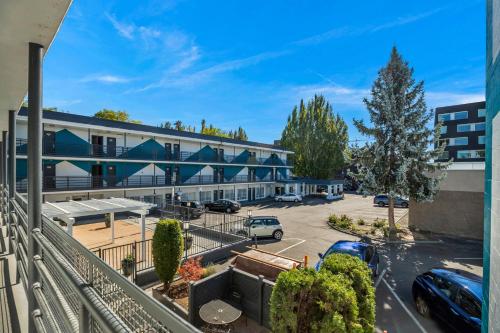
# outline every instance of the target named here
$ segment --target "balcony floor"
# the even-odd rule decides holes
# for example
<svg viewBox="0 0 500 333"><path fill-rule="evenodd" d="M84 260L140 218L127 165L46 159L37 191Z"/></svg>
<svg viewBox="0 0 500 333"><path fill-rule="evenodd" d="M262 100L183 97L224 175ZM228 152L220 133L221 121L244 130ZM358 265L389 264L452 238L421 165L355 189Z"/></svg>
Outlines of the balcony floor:
<svg viewBox="0 0 500 333"><path fill-rule="evenodd" d="M10 333L11 332L28 332L28 306L25 291L21 281L16 284L16 262L14 254L9 254L9 248L8 239L6 236L6 226L2 225L0 229L0 317L0 332Z"/></svg>

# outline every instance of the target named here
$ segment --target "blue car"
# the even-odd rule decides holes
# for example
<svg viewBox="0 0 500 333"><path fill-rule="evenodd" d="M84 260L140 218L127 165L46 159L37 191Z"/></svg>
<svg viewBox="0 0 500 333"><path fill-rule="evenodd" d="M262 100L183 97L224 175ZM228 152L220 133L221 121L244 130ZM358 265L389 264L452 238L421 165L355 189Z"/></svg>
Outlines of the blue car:
<svg viewBox="0 0 500 333"><path fill-rule="evenodd" d="M440 269L433 269L419 276L415 280L412 287L412 291L417 310L421 315L427 317L432 316L440 320L454 332L467 333L481 332L482 278L476 275L466 272L458 270Z"/></svg>
<svg viewBox="0 0 500 333"><path fill-rule="evenodd" d="M320 259L317 263L315 267L316 270L319 271L324 259L329 255L333 253L342 253L351 255L356 256L365 262L371 270L373 276L377 276L379 272L379 255L376 248L372 245L360 242L348 241L343 240L337 242L330 247L324 254L318 253Z"/></svg>

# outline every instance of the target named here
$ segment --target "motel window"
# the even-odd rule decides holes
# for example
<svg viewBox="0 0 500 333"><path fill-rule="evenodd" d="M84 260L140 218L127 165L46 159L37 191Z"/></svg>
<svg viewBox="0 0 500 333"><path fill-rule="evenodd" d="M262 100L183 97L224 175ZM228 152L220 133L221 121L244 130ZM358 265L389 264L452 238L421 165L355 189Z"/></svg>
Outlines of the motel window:
<svg viewBox="0 0 500 333"><path fill-rule="evenodd" d="M485 117L486 115L486 111L483 107L483 109L478 109L478 117Z"/></svg>
<svg viewBox="0 0 500 333"><path fill-rule="evenodd" d="M196 200L196 193L194 192L190 192L186 193L182 193L181 198L182 201L192 201Z"/></svg>
<svg viewBox="0 0 500 333"><path fill-rule="evenodd" d="M235 198L235 193L233 189L229 189L224 191L224 199L230 200L234 200Z"/></svg>
<svg viewBox="0 0 500 333"><path fill-rule="evenodd" d="M203 203L211 202L212 200L212 192L210 191L201 191L200 194L200 202Z"/></svg>
<svg viewBox="0 0 500 333"><path fill-rule="evenodd" d="M247 189L238 189L237 192L237 199L238 201L242 201L247 200Z"/></svg>
<svg viewBox="0 0 500 333"><path fill-rule="evenodd" d="M260 187L255 189L256 197L256 198L260 198L259 199L264 197L264 188L262 187Z"/></svg>

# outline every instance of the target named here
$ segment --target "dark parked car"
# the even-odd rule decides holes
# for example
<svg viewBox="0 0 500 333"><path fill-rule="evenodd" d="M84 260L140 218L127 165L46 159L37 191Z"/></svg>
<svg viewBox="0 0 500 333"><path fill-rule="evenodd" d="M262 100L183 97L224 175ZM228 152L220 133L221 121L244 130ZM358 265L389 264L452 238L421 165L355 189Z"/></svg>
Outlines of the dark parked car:
<svg viewBox="0 0 500 333"><path fill-rule="evenodd" d="M379 206L381 207L388 206L389 202L389 198L388 195L382 194L378 194L380 195L375 196L373 202L374 204ZM394 202L395 206L403 207L404 208L408 208L409 204L409 200L400 197L396 197Z"/></svg>
<svg viewBox="0 0 500 333"><path fill-rule="evenodd" d="M205 209L203 205L198 201L182 201L178 204L181 206L181 211L183 215L188 216L192 218L199 218L205 211Z"/></svg>
<svg viewBox="0 0 500 333"><path fill-rule="evenodd" d="M419 276L415 280L412 287L412 291L417 310L423 316L433 316L440 320L450 328L453 332L468 333L481 332L482 278L470 273L458 270L440 269L433 269Z"/></svg>
<svg viewBox="0 0 500 333"><path fill-rule="evenodd" d="M365 262L371 270L373 276L377 276L379 273L379 261L380 261L378 252L375 246L366 243L349 241L341 240L332 245L324 254L319 253L318 255L320 259L317 263L315 269L319 270L322 264L324 259L329 255L333 253L342 253L351 255L356 256Z"/></svg>
<svg viewBox="0 0 500 333"><path fill-rule="evenodd" d="M205 204L205 206L208 210L215 211L230 213L239 211L241 209L241 205L237 202L233 200L223 199L219 200L216 200L216 201Z"/></svg>

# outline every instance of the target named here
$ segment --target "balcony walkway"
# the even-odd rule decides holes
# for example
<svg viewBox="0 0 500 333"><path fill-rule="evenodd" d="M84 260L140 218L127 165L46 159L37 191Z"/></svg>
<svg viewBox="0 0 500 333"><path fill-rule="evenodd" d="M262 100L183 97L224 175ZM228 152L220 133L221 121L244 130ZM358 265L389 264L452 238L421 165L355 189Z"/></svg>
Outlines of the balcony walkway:
<svg viewBox="0 0 500 333"><path fill-rule="evenodd" d="M0 229L0 313L0 332L8 333L27 332L28 318L28 314L26 310L28 307L27 300L24 288L21 282L16 283L16 262L14 254L9 254L8 243L8 239L5 234L6 230L6 226L2 226Z"/></svg>

